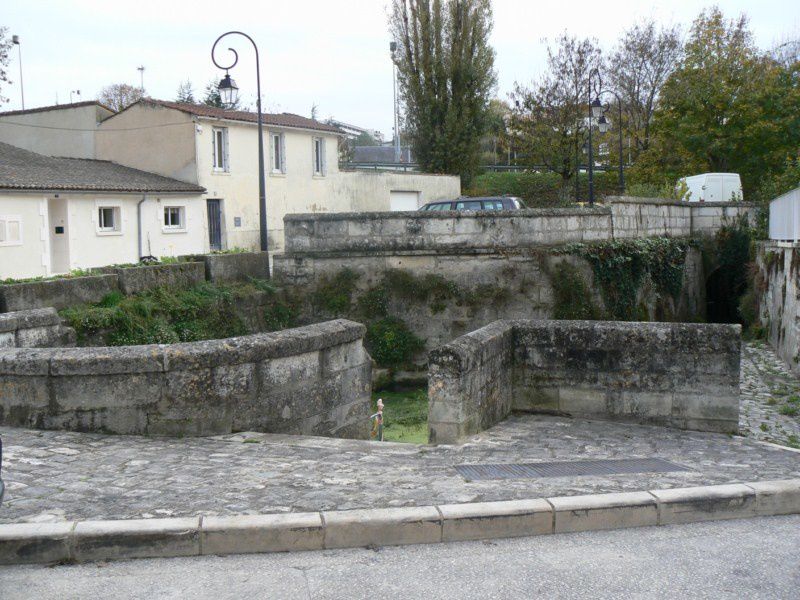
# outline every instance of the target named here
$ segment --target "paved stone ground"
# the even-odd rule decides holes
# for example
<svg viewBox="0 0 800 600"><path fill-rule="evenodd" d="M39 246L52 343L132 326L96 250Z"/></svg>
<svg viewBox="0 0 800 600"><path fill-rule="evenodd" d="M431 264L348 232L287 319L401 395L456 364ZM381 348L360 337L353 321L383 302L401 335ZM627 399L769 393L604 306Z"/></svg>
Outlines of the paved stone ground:
<svg viewBox="0 0 800 600"><path fill-rule="evenodd" d="M800 477L800 453L769 446L752 439L661 428L539 416L515 416L461 446L426 446L249 433L207 438L168 439L0 428L5 447L3 476L7 483L7 496L0 510L0 522L76 519L112 519L196 515L265 513L466 502L660 488ZM660 457L691 468L690 472L466 482L452 466L473 463L509 463L596 458L638 458ZM743 365L747 430L752 434L755 411L775 412L764 395L772 383L759 375L769 362L769 350L749 347Z"/></svg>
<svg viewBox="0 0 800 600"><path fill-rule="evenodd" d="M789 370L783 361L765 343L752 343L743 345L741 386L740 430L748 436L800 449L800 382Z"/></svg>

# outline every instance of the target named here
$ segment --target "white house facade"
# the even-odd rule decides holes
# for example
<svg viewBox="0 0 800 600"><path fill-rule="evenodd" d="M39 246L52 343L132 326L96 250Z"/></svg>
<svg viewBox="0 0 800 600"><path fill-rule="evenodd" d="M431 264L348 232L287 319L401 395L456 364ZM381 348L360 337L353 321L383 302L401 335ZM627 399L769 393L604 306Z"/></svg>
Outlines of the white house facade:
<svg viewBox="0 0 800 600"><path fill-rule="evenodd" d="M20 146L28 136L36 137L35 151L52 156L67 156L102 159L197 186L205 189L202 211L210 250L236 248L257 249L259 245L257 114L193 104L144 99L115 114L97 103L84 103L0 114L0 141ZM335 126L289 113L263 115L269 251L283 251L283 217L290 213L345 212L413 210L430 201L455 198L460 195L460 178L453 176L390 172L339 171L337 146L344 132ZM72 153L63 136L72 132L76 140ZM93 144L84 143L86 130L94 129ZM155 254L161 246L152 243L153 252L143 251L144 255Z"/></svg>
<svg viewBox="0 0 800 600"><path fill-rule="evenodd" d="M0 279L46 276L112 264L135 263L143 256L174 256L208 251L203 189L199 186L121 166L107 161L48 157L0 143Z"/></svg>

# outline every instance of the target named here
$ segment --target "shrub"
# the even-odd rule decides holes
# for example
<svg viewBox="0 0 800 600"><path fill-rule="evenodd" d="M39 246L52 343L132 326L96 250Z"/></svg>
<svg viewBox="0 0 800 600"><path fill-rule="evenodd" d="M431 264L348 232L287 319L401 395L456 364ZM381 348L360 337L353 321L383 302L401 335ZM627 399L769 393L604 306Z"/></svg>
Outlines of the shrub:
<svg viewBox="0 0 800 600"><path fill-rule="evenodd" d="M553 318L571 320L591 320L600 318L601 312L594 304L591 293L579 269L575 266L567 262L563 262L556 266L557 270L549 274L553 288L555 299Z"/></svg>
<svg viewBox="0 0 800 600"><path fill-rule="evenodd" d="M360 278L359 274L348 268L344 268L338 272L332 277L324 277L312 296L312 302L317 308L325 311L331 314L337 314L346 313L350 309L356 281Z"/></svg>
<svg viewBox="0 0 800 600"><path fill-rule="evenodd" d="M384 367L397 367L409 363L414 354L424 348L424 341L415 335L402 320L395 317L385 317L370 324L367 329L366 340L368 349L378 365Z"/></svg>

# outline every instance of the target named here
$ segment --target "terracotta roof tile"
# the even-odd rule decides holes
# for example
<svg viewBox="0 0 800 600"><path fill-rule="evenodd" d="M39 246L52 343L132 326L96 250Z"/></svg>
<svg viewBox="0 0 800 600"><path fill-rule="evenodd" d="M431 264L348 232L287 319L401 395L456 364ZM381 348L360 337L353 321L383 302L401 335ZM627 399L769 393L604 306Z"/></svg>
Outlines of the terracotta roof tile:
<svg viewBox="0 0 800 600"><path fill-rule="evenodd" d="M248 111L232 110L199 104L166 101L147 98L138 102L145 103L171 108L200 117L224 119L248 122L257 122L257 113ZM263 124L281 127L298 128L328 132L340 135L344 135L343 131L337 127L292 113L262 113Z"/></svg>

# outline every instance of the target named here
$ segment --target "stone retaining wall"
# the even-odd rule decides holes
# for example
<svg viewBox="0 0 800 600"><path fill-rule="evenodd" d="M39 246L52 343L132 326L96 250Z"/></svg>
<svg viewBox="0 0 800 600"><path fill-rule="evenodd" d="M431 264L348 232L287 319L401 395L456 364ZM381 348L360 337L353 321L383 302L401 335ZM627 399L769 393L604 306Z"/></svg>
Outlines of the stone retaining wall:
<svg viewBox="0 0 800 600"><path fill-rule="evenodd" d="M51 308L37 309L0 314L0 348L27 347L67 347L74 346L76 342L76 333L74 329L63 325L55 309Z"/></svg>
<svg viewBox="0 0 800 600"><path fill-rule="evenodd" d="M756 263L758 270L754 284L758 295L759 322L765 330L770 344L794 373L800 375L800 243L780 242L760 242L757 249Z"/></svg>
<svg viewBox="0 0 800 600"><path fill-rule="evenodd" d="M99 275L0 285L0 312L22 311L31 309L51 307L58 309L81 304L98 302L110 293L119 291L119 277L115 274L103 274Z"/></svg>
<svg viewBox="0 0 800 600"><path fill-rule="evenodd" d="M182 262L147 266L121 267L102 267L91 270L92 275L0 285L0 313L50 307L58 309L89 303L96 303L112 292L120 291L128 296L159 287L191 287L207 280L215 283L270 278L267 254L256 252L249 253L198 255L186 256Z"/></svg>
<svg viewBox="0 0 800 600"><path fill-rule="evenodd" d="M279 332L184 344L123 347L15 349L0 350L0 424L26 427L131 434L170 435L213 435L239 431L257 431L359 438L368 438L370 423L371 360L363 347L364 326L350 321L339 320Z"/></svg>
<svg viewBox="0 0 800 600"><path fill-rule="evenodd" d="M738 432L740 348L740 325L726 325L606 322L602 321L519 321L497 322L429 353L429 438L433 443L454 443L505 418L511 409L652 424L703 431Z"/></svg>
<svg viewBox="0 0 800 600"><path fill-rule="evenodd" d="M655 236L682 237L698 234L713 234L725 223L752 211L754 205L746 203L692 203L667 200L613 197L606 199L606 204L592 208L532 209L518 211L438 212L384 212L292 214L284 216L285 256L386 253L398 254L425 251L463 251L490 250L495 252L568 243Z"/></svg>

